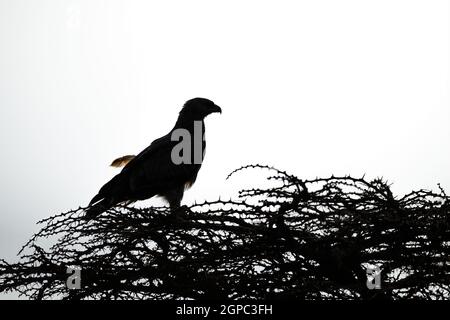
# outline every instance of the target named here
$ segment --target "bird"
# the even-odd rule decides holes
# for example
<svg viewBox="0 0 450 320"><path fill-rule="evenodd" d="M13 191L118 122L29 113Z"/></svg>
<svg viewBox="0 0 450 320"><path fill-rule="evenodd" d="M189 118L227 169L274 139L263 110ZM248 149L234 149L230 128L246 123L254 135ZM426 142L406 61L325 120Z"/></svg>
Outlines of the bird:
<svg viewBox="0 0 450 320"><path fill-rule="evenodd" d="M204 119L212 113L222 113L222 109L209 99L203 98L194 98L185 102L179 113L176 123L169 133L155 140L145 149L136 156L130 155L121 157L113 161L112 166L117 167L124 167L121 171L105 184L92 199L87 207L85 217L91 220L116 205L129 204L141 200L149 199L155 196L159 196L165 199L172 210L179 209L185 190L192 186L195 182L203 160L206 144L204 137L205 130ZM180 132L188 133L192 137L200 137L201 158L198 162L197 141L191 142L187 148L180 150L179 155L187 161L174 161L174 149L179 149L179 143L176 138L180 136ZM200 134L195 132L199 125L201 126Z"/></svg>

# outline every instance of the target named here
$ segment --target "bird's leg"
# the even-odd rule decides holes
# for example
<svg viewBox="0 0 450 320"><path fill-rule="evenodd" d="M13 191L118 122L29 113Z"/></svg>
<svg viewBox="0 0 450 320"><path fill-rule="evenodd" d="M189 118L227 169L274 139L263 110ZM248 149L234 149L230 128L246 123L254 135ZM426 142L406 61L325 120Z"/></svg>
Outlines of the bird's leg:
<svg viewBox="0 0 450 320"><path fill-rule="evenodd" d="M179 215L179 214L184 212L186 207L185 206L181 206L181 201L183 197L184 190L184 186L183 186L171 190L165 194L164 193L164 197L168 202L169 203L172 215Z"/></svg>
<svg viewBox="0 0 450 320"><path fill-rule="evenodd" d="M172 216L179 218L183 218L188 211L189 210L187 206L186 205L182 205L182 206L175 207L171 207L171 210Z"/></svg>

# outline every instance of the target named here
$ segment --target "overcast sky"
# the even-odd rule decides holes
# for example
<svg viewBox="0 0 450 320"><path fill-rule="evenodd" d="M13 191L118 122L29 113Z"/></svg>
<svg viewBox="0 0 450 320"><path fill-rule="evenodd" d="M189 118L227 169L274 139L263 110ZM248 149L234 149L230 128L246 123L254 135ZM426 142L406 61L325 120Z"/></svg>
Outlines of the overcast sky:
<svg viewBox="0 0 450 320"><path fill-rule="evenodd" d="M207 155L196 184L185 195L184 204L231 193L242 184L257 183L258 174L225 182L226 175L234 168L249 163L271 164L305 178L345 174L382 176L392 182L394 191L399 194L420 188L435 188L439 182L450 192L450 163L449 0L312 1L235 1L152 1L0 0L0 244L0 258L13 259L21 245L37 230L36 221L62 211L86 205L99 188L119 170L107 166L118 156L137 153L171 129L184 101L199 96L211 99L223 108L223 114L208 117L206 123Z"/></svg>

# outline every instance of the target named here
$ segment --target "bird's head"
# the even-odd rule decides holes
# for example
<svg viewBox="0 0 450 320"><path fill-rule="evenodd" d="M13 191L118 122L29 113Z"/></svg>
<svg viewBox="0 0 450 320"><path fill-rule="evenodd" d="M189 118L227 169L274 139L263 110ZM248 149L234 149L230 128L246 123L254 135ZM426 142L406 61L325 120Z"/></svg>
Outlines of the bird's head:
<svg viewBox="0 0 450 320"><path fill-rule="evenodd" d="M220 107L210 100L203 98L195 98L187 101L184 105L180 113L181 114L188 115L192 117L197 120L203 120L207 116L212 113L223 113Z"/></svg>

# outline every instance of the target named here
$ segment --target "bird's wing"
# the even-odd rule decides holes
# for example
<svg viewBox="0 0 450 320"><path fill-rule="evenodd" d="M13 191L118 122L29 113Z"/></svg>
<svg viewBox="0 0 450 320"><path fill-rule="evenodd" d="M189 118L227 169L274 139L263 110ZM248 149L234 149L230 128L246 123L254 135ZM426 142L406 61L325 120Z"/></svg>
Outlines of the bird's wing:
<svg viewBox="0 0 450 320"><path fill-rule="evenodd" d="M129 184L130 174L137 169L132 169L138 167L140 163L144 157L145 158L149 157L154 151L160 148L170 142L170 135L166 135L160 138L159 138L152 142L150 146L145 149L140 153L136 156L132 157L131 156L126 160L128 160L121 172L115 176L101 188L96 196L91 200L91 204L102 199L106 197L110 197L119 198L126 197L130 190ZM123 163L123 158L128 157L127 156L114 160L111 165Z"/></svg>
<svg viewBox="0 0 450 320"><path fill-rule="evenodd" d="M149 147L145 149L136 156L130 157L122 171L126 171L135 166L139 163L144 159L146 159L159 150L165 150L173 148L174 143L171 139L171 133L168 134L157 139L152 142Z"/></svg>
<svg viewBox="0 0 450 320"><path fill-rule="evenodd" d="M151 145L132 160L126 165L122 172L128 172L129 178L130 188L134 191L147 193L151 191L158 193L164 189L172 189L189 182L193 183L200 168L200 164L183 164L175 165L172 159L172 151L174 147L178 142L171 140L170 134L154 141Z"/></svg>
<svg viewBox="0 0 450 320"><path fill-rule="evenodd" d="M177 165L173 163L171 156L173 148L178 142L171 141L170 133L156 140L148 147L126 164L122 171L101 188L99 194L95 199L100 199L104 197L112 197L119 200L124 199L144 199L160 193L183 185L188 182L192 184L195 180L201 164L183 164Z"/></svg>

